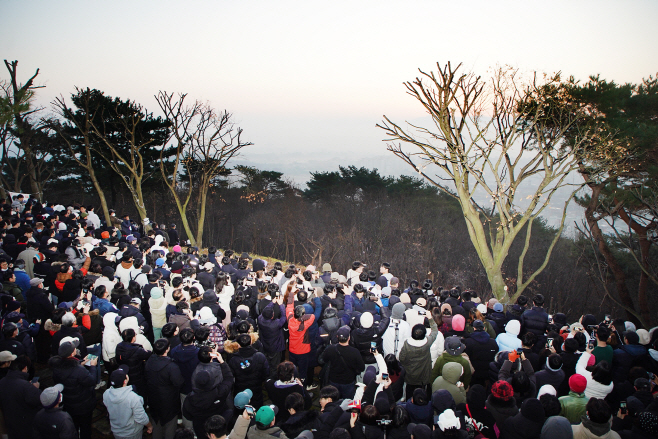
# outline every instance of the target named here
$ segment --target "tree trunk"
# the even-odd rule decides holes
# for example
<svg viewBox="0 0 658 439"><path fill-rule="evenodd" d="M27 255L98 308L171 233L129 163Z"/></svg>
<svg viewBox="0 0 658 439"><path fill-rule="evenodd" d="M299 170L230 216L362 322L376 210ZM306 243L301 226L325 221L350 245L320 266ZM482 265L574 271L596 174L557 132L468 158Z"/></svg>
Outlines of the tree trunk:
<svg viewBox="0 0 658 439"><path fill-rule="evenodd" d="M197 228L196 243L195 245L201 248L204 229L205 217L206 213L206 209L208 190L208 181L203 181L200 189L199 200L200 203L197 221Z"/></svg>

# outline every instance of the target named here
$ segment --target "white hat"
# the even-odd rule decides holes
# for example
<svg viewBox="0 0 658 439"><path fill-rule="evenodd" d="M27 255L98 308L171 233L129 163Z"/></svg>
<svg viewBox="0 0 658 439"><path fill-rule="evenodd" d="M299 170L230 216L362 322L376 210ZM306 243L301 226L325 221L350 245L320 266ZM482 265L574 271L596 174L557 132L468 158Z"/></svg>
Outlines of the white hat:
<svg viewBox="0 0 658 439"><path fill-rule="evenodd" d="M454 428L458 429L462 427L461 426L460 419L456 417L454 411L451 409L447 409L439 416L439 420L438 425L442 432L447 429Z"/></svg>
<svg viewBox="0 0 658 439"><path fill-rule="evenodd" d="M482 304L480 304L477 306L477 310L481 312L480 313L484 315L485 314L487 313L487 309L486 305Z"/></svg>
<svg viewBox="0 0 658 439"><path fill-rule="evenodd" d="M374 320L373 315L369 312L365 312L361 315L360 319L360 323L361 327L366 329L371 328L374 322Z"/></svg>
<svg viewBox="0 0 658 439"><path fill-rule="evenodd" d="M198 321L202 324L209 324L211 325L217 322L217 318L209 307L204 307L200 309Z"/></svg>

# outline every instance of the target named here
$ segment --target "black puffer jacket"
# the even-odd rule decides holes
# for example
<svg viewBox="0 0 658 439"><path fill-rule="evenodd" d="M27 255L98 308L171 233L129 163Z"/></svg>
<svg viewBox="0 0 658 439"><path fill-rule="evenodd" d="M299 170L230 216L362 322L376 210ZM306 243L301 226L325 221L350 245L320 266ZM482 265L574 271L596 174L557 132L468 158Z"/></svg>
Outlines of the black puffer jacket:
<svg viewBox="0 0 658 439"><path fill-rule="evenodd" d="M495 329L498 334L504 331L505 326L510 319L502 312L492 312L487 314L487 319L488 319L496 323Z"/></svg>
<svg viewBox="0 0 658 439"><path fill-rule="evenodd" d="M79 327L68 327L62 326L60 330L55 333L52 337L51 344L51 355L54 356L58 355L59 346L61 341L64 337L71 337L79 339L79 345L77 348L80 352L81 358L86 357L87 353L87 348Z"/></svg>
<svg viewBox="0 0 658 439"><path fill-rule="evenodd" d="M178 415L180 411L180 403L179 401L180 389L183 384L184 380L177 364L169 357L152 355L147 361L145 367L145 376L146 380L149 405L151 410L150 413L154 420L160 424L163 425Z"/></svg>
<svg viewBox="0 0 658 439"><path fill-rule="evenodd" d="M129 368L128 374L130 378L130 383L134 386L137 393L146 399L147 396L145 375L144 371L145 361L150 357L152 353L143 349L141 345L134 343L122 342L116 345L116 360L119 365L126 364Z"/></svg>
<svg viewBox="0 0 658 439"><path fill-rule="evenodd" d="M531 309L527 310L522 314L521 318L522 332L531 332L540 337L544 336L548 323L548 315L542 307L536 307L536 306Z"/></svg>
<svg viewBox="0 0 658 439"><path fill-rule="evenodd" d="M484 384L488 377L489 363L494 360L499 348L495 340L491 338L487 332L483 331L475 331L468 337L463 340L466 347L465 351L469 358L473 366L474 372L472 376L472 383Z"/></svg>
<svg viewBox="0 0 658 439"><path fill-rule="evenodd" d="M228 362L235 378L234 394L240 392L246 389L252 389L255 395L262 392L262 384L269 376L269 364L264 354L259 352L252 346L240 347L234 355L232 355ZM236 342L231 342L232 345L236 345Z"/></svg>
<svg viewBox="0 0 658 439"><path fill-rule="evenodd" d="M305 430L317 430L320 425L319 418L320 411L312 410L307 411L301 411L292 415L283 423L280 426L288 438L297 438L301 432Z"/></svg>
<svg viewBox="0 0 658 439"><path fill-rule="evenodd" d="M96 384L94 366L88 370L83 366L79 362L76 358L63 358L59 356L54 356L48 361L49 366L53 371L53 379L56 384L61 384L64 386L63 395L63 407L70 415L84 415L88 414L90 416L96 404L95 391L94 389Z"/></svg>
<svg viewBox="0 0 658 439"><path fill-rule="evenodd" d="M258 319L260 338L263 344L264 352L271 354L284 351L286 347L283 328L287 322L285 314L285 308L281 305L271 303L266 306L279 308L279 318L269 319L265 319L261 314Z"/></svg>
<svg viewBox="0 0 658 439"><path fill-rule="evenodd" d="M41 391L35 387L30 383L28 374L18 370L9 370L6 377L0 380L0 408L2 409L9 437L23 439L28 439L32 437L32 424L34 417L41 407L40 398Z"/></svg>
<svg viewBox="0 0 658 439"><path fill-rule="evenodd" d="M371 352L371 342L377 343L377 348L378 352L382 352L382 336L388 327L390 319L390 311L386 306L381 309L381 321L373 323L372 327L368 328L358 328L351 331L350 344L359 350L366 364L372 364L376 362L374 356Z"/></svg>
<svg viewBox="0 0 658 439"><path fill-rule="evenodd" d="M43 322L51 318L54 310L53 303L49 300L45 290L33 286L25 293L27 304L27 314L30 320L33 321L39 319Z"/></svg>

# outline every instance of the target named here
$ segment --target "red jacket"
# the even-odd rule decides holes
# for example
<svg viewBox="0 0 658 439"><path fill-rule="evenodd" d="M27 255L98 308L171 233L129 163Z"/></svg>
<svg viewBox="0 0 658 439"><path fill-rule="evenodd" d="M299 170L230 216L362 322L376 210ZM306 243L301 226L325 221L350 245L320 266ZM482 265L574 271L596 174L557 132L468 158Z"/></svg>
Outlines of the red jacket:
<svg viewBox="0 0 658 439"><path fill-rule="evenodd" d="M300 321L294 317L294 303L289 300L286 309L286 314L288 319L289 337L289 352L298 355L309 353L311 350L310 340L308 334L309 329L315 320L315 314L308 315L308 319ZM299 328L303 321L304 329L299 332ZM294 295L291 294L290 298L294 300Z"/></svg>

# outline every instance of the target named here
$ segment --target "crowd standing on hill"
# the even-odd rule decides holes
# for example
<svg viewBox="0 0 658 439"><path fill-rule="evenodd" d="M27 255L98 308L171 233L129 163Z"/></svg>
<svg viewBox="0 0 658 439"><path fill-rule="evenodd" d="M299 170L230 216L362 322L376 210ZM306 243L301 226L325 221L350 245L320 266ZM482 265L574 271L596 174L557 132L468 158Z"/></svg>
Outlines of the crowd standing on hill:
<svg viewBox="0 0 658 439"><path fill-rule="evenodd" d="M175 226L155 225L147 232L125 215L104 225L91 206L42 204L19 196L9 202L0 199L1 272L0 404L3 431L10 438L92 438L92 412L102 398L115 438L140 438L147 432L154 438L319 439L560 438L658 438L658 331L641 328L619 317L586 315L571 323L563 313L547 314L541 293L506 305L472 291L436 286L429 280L401 285L390 264L383 262L374 270L357 260L343 275L326 263L319 268L288 266L210 247L207 253L181 243ZM42 389L37 375L49 368L55 385Z"/></svg>

